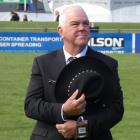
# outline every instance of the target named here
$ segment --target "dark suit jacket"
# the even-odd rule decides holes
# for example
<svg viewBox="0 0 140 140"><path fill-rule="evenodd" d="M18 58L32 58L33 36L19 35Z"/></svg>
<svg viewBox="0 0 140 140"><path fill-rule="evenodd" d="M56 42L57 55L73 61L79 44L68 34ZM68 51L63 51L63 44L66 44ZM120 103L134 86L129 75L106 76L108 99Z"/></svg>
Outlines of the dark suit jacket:
<svg viewBox="0 0 140 140"><path fill-rule="evenodd" d="M57 129L55 128L55 124L63 122L61 115L61 108L62 104L56 102L54 91L55 85L55 81L57 80L58 76L61 71L65 66L65 61L64 54L62 49L35 58L33 64L31 77L25 100L25 112L27 116L37 121L34 129L32 133L31 140L65 140L63 136L57 132ZM109 66L113 73L114 83L115 86L111 90L109 89L113 87L108 87L104 92L102 99L97 102L87 104L87 113L83 116L87 119L89 123L88 130L89 128L89 135L88 140L112 140L112 135L111 137L110 129L122 119L123 114L124 110L123 105L123 97L120 85L119 80L117 69L117 61L110 57L100 53L92 50L89 47L86 55L87 55L96 57L102 61L103 61Z"/></svg>

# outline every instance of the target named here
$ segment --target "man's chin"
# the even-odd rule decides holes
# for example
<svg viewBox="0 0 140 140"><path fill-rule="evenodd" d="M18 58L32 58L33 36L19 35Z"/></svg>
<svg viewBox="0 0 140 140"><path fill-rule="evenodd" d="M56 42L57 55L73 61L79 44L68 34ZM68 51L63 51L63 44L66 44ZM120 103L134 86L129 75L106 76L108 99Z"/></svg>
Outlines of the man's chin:
<svg viewBox="0 0 140 140"><path fill-rule="evenodd" d="M86 41L79 41L79 44L82 46L84 46L88 44L88 42Z"/></svg>
<svg viewBox="0 0 140 140"><path fill-rule="evenodd" d="M80 43L76 45L83 47L87 46L87 43Z"/></svg>

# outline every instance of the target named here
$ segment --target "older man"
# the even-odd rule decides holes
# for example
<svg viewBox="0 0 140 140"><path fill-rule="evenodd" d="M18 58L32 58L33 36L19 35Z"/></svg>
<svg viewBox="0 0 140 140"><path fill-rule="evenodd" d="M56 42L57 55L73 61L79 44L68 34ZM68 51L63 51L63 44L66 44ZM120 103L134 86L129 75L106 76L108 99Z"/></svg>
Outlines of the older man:
<svg viewBox="0 0 140 140"><path fill-rule="evenodd" d="M31 78L27 92L25 100L25 111L27 116L37 121L34 129L32 133L31 140L64 140L68 139L75 140L73 139L94 140L112 140L112 136L110 130L113 126L117 124L122 118L124 110L123 105L123 98L122 91L120 86L117 68L117 61L112 58L98 52L92 50L87 46L90 36L90 30L89 21L87 16L84 10L79 6L68 6L61 14L59 19L58 32L63 39L64 44L62 48L58 50L38 57L34 59L32 70ZM65 101L61 103L57 101L56 96L55 85L58 78L61 72L69 62L69 58L74 57L78 58L85 56L92 56L102 62L110 68L113 77L113 81L114 85L113 88L108 86L104 93L101 100L93 103L91 102L88 104L85 97L86 93L80 93L80 96L76 97L79 95L79 89L75 90L73 94ZM78 130L79 124L79 119L74 119L78 116L82 116L81 119L86 120L85 127L81 127L80 133ZM87 134L81 138L80 136L83 132ZM102 68L101 71L105 71Z"/></svg>

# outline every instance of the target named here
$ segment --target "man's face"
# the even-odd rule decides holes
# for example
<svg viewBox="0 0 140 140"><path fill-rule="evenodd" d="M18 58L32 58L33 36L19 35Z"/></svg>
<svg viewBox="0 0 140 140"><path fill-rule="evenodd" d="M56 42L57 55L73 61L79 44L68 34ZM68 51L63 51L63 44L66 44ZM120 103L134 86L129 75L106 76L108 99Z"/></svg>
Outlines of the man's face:
<svg viewBox="0 0 140 140"><path fill-rule="evenodd" d="M66 16L66 20L64 26L62 27L62 31L61 35L63 36L64 42L67 45L75 46L79 46L83 47L83 46L87 45L88 41L89 41L90 31L89 26L89 22L86 15L82 12L77 12L76 14L73 10L73 12L69 13L67 17Z"/></svg>

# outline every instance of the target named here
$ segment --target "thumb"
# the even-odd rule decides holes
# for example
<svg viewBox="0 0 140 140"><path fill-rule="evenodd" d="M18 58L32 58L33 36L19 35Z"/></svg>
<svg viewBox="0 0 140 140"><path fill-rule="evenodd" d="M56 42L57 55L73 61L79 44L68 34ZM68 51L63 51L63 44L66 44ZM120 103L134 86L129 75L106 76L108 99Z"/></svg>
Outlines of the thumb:
<svg viewBox="0 0 140 140"><path fill-rule="evenodd" d="M60 128L60 124L56 124L56 128L59 129Z"/></svg>

